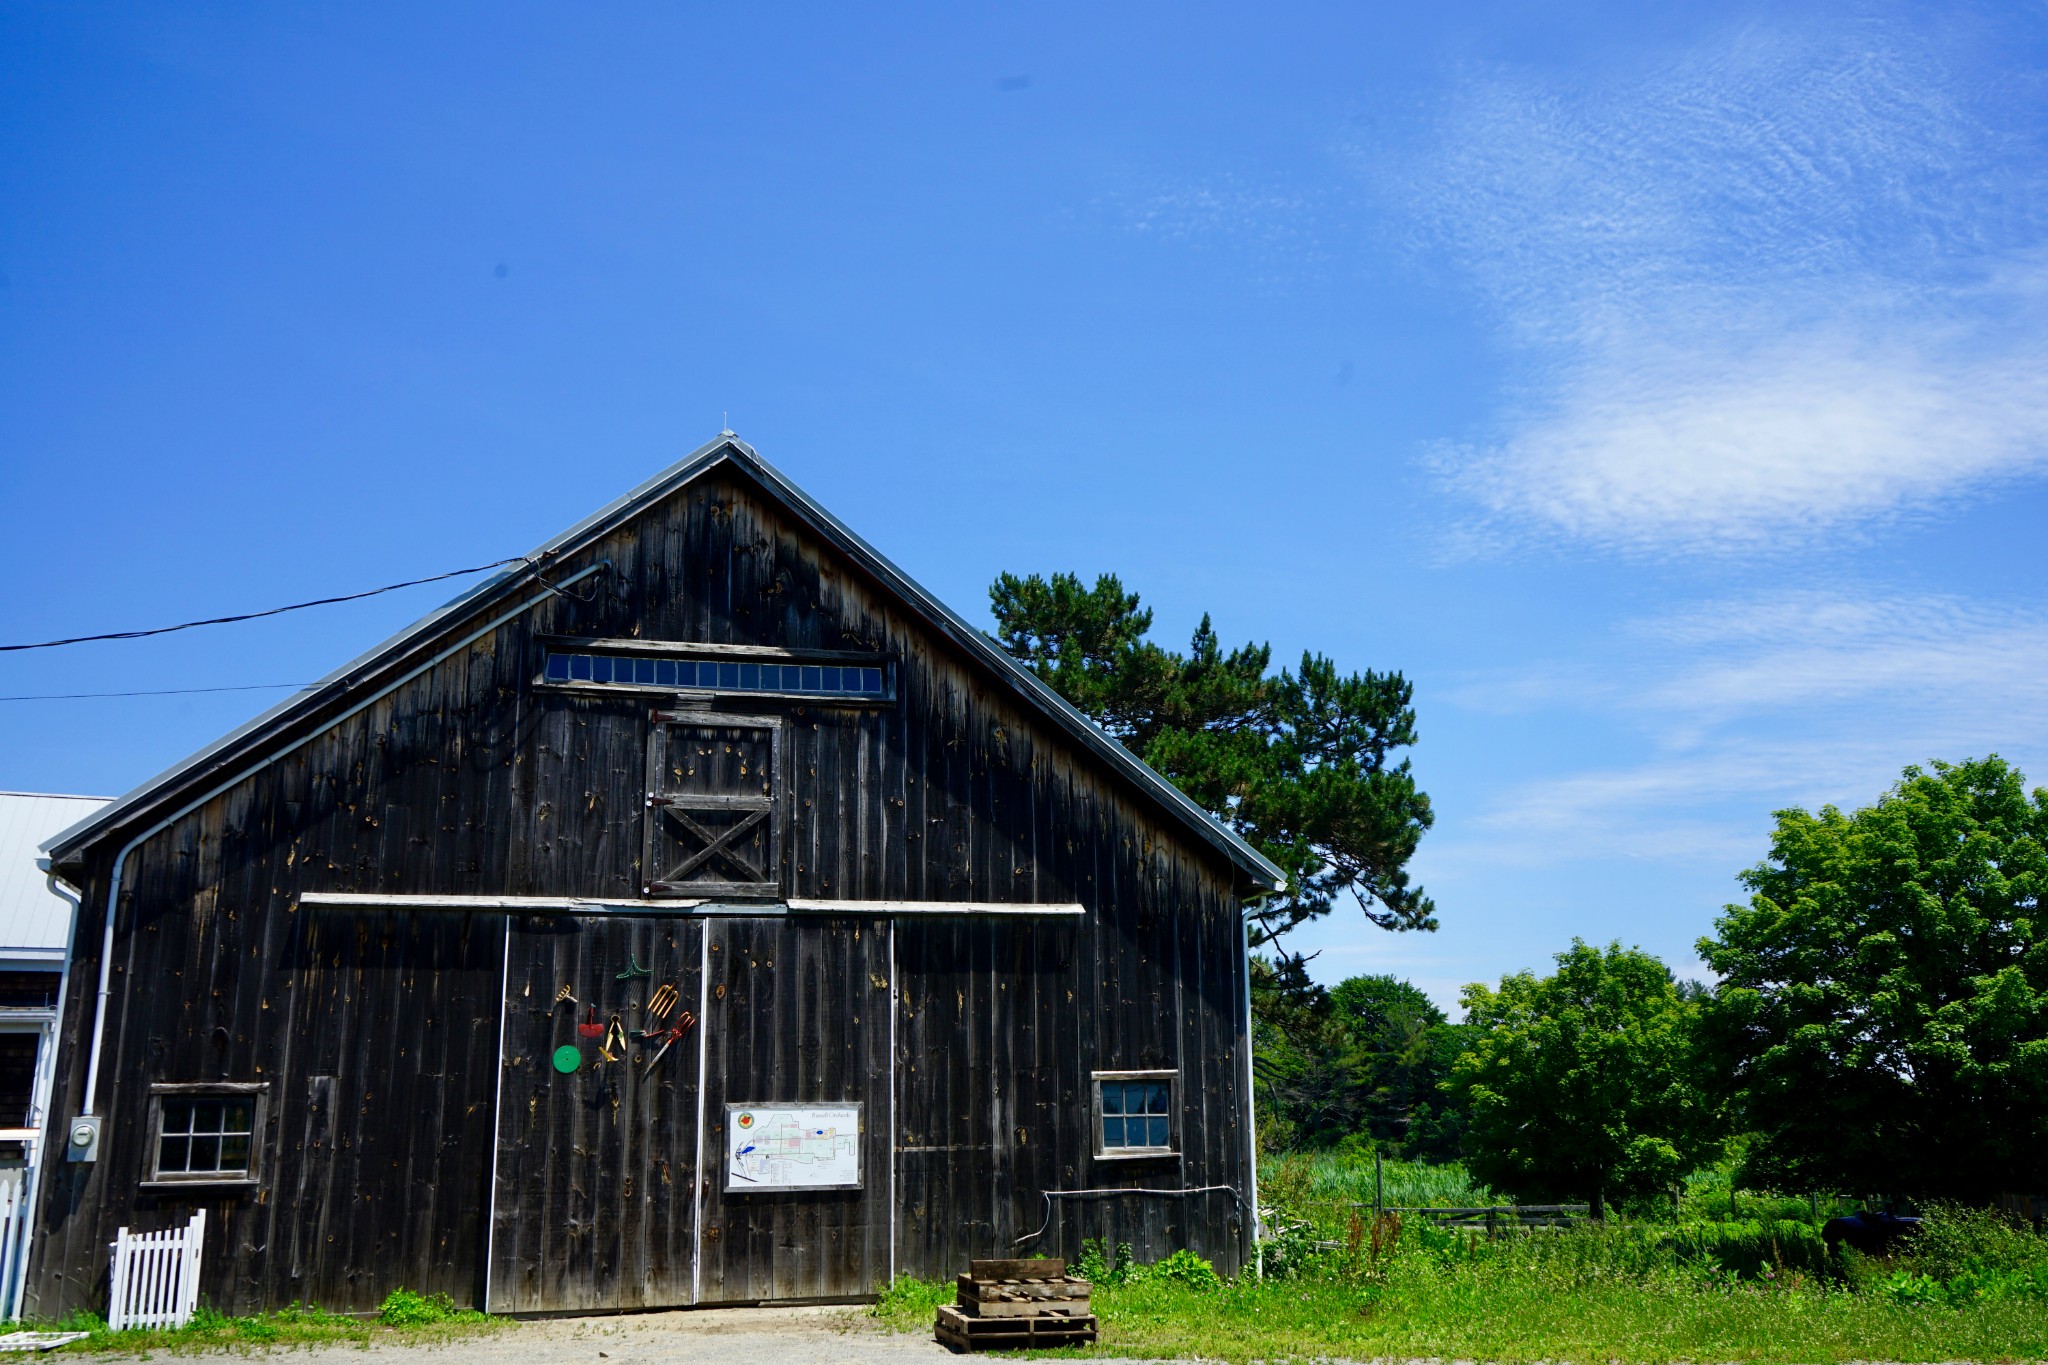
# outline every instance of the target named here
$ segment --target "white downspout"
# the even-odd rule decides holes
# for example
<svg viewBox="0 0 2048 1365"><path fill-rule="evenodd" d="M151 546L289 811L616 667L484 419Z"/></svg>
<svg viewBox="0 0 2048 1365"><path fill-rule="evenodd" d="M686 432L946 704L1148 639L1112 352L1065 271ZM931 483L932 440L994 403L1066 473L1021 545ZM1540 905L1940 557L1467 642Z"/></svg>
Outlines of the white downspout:
<svg viewBox="0 0 2048 1365"><path fill-rule="evenodd" d="M1251 948L1248 923L1240 923L1245 936L1242 951L1243 983L1243 1015L1245 1030L1245 1109L1249 1179L1249 1196L1254 1244L1255 1271L1263 1278L1263 1250L1264 1232L1258 1203L1258 1138L1256 1124L1253 1032L1254 1026L1251 1003L1250 970ZM1254 905L1286 889L1283 882L1271 890L1248 899L1247 906Z"/></svg>
<svg viewBox="0 0 2048 1365"><path fill-rule="evenodd" d="M338 726L497 628L558 593L559 589L610 566L608 560L602 560L555 582L545 592L500 615L364 699L318 729L279 750L268 753L262 761L243 770L130 839L117 854L110 873L98 991L81 1116L93 1116L104 1039L117 908L127 858L134 849L161 831L235 786L270 763Z"/></svg>
<svg viewBox="0 0 2048 1365"><path fill-rule="evenodd" d="M136 843L163 828L160 824L122 848L113 864L106 911L94 1018L81 1116L94 1115L97 1080L101 1056L104 1024L110 987L111 958L115 940L115 908L126 858ZM82 897L76 904L82 911Z"/></svg>
<svg viewBox="0 0 2048 1365"><path fill-rule="evenodd" d="M20 1318L33 1243L42 1177L53 1147L49 1122L54 1106L55 1053L67 998L74 943L82 902L82 891L57 877L47 858L36 861L52 892L72 905L71 922L65 938L66 953L61 974L54 1021L43 1028L29 1125L42 1131L35 1144L22 1196L25 1200L15 1264L10 1270L6 1290L6 1318Z"/></svg>

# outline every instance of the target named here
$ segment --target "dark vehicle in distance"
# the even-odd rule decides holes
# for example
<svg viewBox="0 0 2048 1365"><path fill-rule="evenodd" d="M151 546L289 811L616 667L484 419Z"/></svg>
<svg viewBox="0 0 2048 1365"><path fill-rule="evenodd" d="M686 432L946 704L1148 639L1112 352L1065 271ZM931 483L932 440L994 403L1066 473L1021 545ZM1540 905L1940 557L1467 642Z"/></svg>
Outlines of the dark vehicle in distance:
<svg viewBox="0 0 2048 1365"><path fill-rule="evenodd" d="M1866 1255L1880 1256L1889 1254L1898 1242L1917 1233L1922 1221L1919 1217L1897 1215L1888 1211L1865 1211L1828 1220L1822 1230L1823 1241L1831 1250L1844 1244Z"/></svg>

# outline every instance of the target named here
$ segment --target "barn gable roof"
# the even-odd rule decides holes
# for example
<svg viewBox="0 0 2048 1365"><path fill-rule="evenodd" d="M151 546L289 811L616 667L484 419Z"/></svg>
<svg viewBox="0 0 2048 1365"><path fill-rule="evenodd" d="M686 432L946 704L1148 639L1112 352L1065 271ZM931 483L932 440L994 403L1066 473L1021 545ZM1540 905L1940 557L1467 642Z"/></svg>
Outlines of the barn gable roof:
<svg viewBox="0 0 2048 1365"><path fill-rule="evenodd" d="M711 470L728 464L746 475L811 530L882 585L928 627L991 669L1026 704L1129 780L1198 838L1219 850L1257 886L1284 888L1285 874L1249 844L1095 724L954 611L909 576L730 432L724 434L537 548L527 559L541 563L579 550ZM380 644L52 838L43 847L57 863L69 862L90 846L263 749L269 741L360 692L362 684L423 649L451 625L534 582L538 572L532 563L492 576Z"/></svg>

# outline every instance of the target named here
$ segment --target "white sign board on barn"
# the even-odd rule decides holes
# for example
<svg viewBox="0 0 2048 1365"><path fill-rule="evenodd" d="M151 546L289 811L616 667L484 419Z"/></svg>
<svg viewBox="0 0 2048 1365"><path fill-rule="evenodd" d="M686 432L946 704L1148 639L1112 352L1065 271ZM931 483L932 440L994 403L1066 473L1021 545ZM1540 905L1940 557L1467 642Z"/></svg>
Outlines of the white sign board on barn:
<svg viewBox="0 0 2048 1365"><path fill-rule="evenodd" d="M860 1103L830 1105L766 1104L727 1104L727 1144L726 1191L860 1188Z"/></svg>

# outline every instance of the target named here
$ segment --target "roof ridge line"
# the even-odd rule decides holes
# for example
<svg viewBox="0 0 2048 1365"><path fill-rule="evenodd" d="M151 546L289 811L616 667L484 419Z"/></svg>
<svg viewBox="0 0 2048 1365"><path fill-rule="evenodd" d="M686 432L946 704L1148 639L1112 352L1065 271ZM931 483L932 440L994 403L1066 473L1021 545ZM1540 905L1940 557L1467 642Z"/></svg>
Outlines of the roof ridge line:
<svg viewBox="0 0 2048 1365"><path fill-rule="evenodd" d="M731 462L927 620L929 625L983 662L1075 738L1169 809L1255 880L1281 890L1286 875L1242 837L1147 764L822 505L738 436L723 433L545 541L516 566L489 577L360 655L62 831L42 846L46 852L68 849L113 826L204 769L205 765L258 742L261 733L319 705L328 690L360 672L398 662L458 613L484 604L490 597L536 571L534 562L571 552L722 463Z"/></svg>

